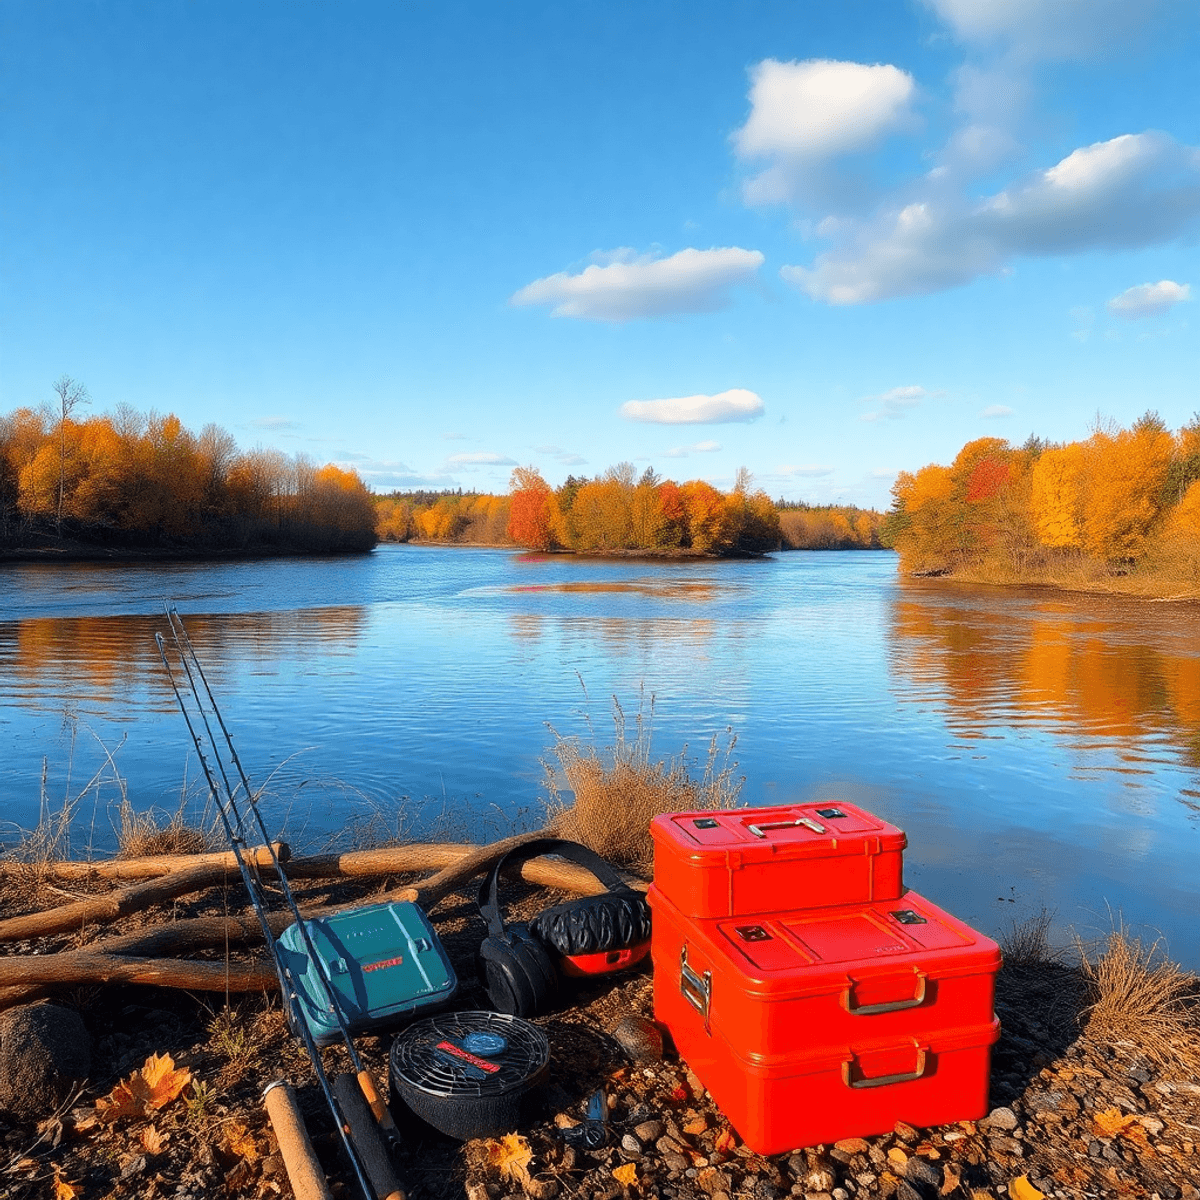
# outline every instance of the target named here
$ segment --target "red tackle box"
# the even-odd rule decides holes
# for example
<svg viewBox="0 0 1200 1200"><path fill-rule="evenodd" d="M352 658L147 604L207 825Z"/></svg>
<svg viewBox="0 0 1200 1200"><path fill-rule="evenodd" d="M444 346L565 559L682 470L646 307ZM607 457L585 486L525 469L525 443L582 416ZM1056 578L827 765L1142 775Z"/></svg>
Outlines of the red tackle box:
<svg viewBox="0 0 1200 1200"><path fill-rule="evenodd" d="M993 1011L994 982L1001 958L996 944L910 890L901 898L847 906L703 919L686 917L656 884L652 888L655 1017L670 1031L676 1046L751 1149L767 1154L889 1130L898 1119L921 1126L978 1118L986 1113L990 1049L999 1032Z"/></svg>
<svg viewBox="0 0 1200 1200"><path fill-rule="evenodd" d="M652 819L655 886L688 918L727 917L897 898L903 894L902 859L907 837L900 829L845 801L828 801L764 808L663 814Z"/></svg>

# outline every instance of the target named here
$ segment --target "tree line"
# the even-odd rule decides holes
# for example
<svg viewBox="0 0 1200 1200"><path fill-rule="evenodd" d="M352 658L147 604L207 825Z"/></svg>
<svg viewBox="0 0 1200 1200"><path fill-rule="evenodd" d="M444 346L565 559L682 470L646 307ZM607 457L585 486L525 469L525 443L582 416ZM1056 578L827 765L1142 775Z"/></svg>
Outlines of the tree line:
<svg viewBox="0 0 1200 1200"><path fill-rule="evenodd" d="M741 472L733 490L726 495L701 480L679 484L648 469L639 476L626 462L590 479L571 475L555 489L533 467L518 467L513 473L508 494L412 491L376 497L380 541L430 541L597 553L628 552L719 554L756 553L779 549L880 549L881 513L848 505L821 506L770 500L763 491L753 490L748 472Z"/></svg>
<svg viewBox="0 0 1200 1200"><path fill-rule="evenodd" d="M0 545L12 548L43 544L50 535L89 543L151 549L227 549L320 552L369 549L376 543L375 512L371 494L355 472L263 448L240 452L232 435L212 423L193 434L173 414L141 413L124 404L110 414L80 419L80 408L87 403L86 391L69 378L56 382L57 407L20 408L0 418Z"/></svg>
<svg viewBox="0 0 1200 1200"><path fill-rule="evenodd" d="M900 553L903 570L916 574L968 574L1017 580L1139 572L1200 582L1200 414L1173 434L1156 412L1148 412L1126 429L1112 423L1096 426L1085 440L1054 445L1033 437L1016 449L999 438L983 438L967 443L949 466L931 464L914 473L900 472L893 489L894 502L881 530L884 540Z"/></svg>

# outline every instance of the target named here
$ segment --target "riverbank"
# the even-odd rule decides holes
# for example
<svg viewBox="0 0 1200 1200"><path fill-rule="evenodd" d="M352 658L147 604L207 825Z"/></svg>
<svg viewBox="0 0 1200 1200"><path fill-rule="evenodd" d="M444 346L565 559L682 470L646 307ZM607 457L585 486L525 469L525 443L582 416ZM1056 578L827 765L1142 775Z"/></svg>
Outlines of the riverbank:
<svg viewBox="0 0 1200 1200"><path fill-rule="evenodd" d="M809 1200L932 1200L934 1196L1075 1200L1091 1197L1200 1200L1200 1100L1196 979L1188 976L1169 1044L1144 1036L1155 1024L1143 994L1155 971L1117 947L1123 983L1102 973L1111 945L1096 958L1064 962L1025 928L1008 939L1009 960L998 976L996 1006L1004 1031L994 1051L988 1119L931 1129L909 1128L766 1158L749 1152L668 1042L661 1057L652 1037L632 1042L621 1029L653 1018L650 970L579 984L555 1011L536 1020L550 1042L553 1068L537 1112L509 1148L522 1162L523 1171L506 1174L495 1141L452 1142L419 1125L405 1125L397 1163L413 1200L589 1197L604 1200L655 1194L668 1200L805 1197ZM261 1197L290 1194L276 1141L260 1101L263 1084L281 1076L292 1082L334 1193L351 1198L355 1190L306 1059L286 1029L276 996L234 999L125 985L86 987L55 996L54 1004L80 1017L93 1060L87 1083L53 1113L0 1113L0 1191L7 1199L133 1197ZM486 1006L474 974L474 954L484 930L469 887L431 911L461 985L460 1006ZM190 1078L171 1101L109 1120L97 1121L97 1104L152 1055L165 1055ZM573 1147L561 1135L599 1088L609 1103L608 1142L594 1151ZM241 912L237 889L218 888L175 904L175 920ZM95 945L105 939L94 926L79 933L6 944L2 956L43 954ZM376 887L326 882L299 888L305 905L368 898ZM359 1051L379 1081L387 1080L388 1037L360 1038ZM527 887L512 911L523 917L562 897ZM0 898L0 917L32 907L27 890ZM139 913L122 923L125 935L155 918ZM243 954L216 950L209 961L243 963ZM329 1050L326 1065L343 1070L341 1050Z"/></svg>
<svg viewBox="0 0 1200 1200"><path fill-rule="evenodd" d="M1033 589L1077 594L1121 596L1153 602L1200 601L1200 575L1190 580L1175 574L1165 574L1133 569L1113 569L1101 563L1081 562L1072 568L1048 567L1019 572L998 564L987 564L980 566L958 566L905 572L911 578L1013 589Z"/></svg>

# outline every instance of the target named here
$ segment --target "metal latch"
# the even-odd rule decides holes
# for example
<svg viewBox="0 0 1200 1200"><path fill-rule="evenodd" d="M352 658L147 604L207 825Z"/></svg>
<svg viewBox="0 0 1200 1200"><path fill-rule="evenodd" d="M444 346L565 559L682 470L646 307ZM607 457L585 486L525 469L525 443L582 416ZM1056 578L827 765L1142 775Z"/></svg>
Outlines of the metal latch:
<svg viewBox="0 0 1200 1200"><path fill-rule="evenodd" d="M904 910L895 910L891 911L890 915L903 925L911 925L927 923L927 918L912 909L906 909Z"/></svg>
<svg viewBox="0 0 1200 1200"><path fill-rule="evenodd" d="M826 827L811 818L804 817L791 821L772 822L759 824L750 824L747 828L752 835L766 839L766 830L799 827L805 827L818 834L826 833Z"/></svg>
<svg viewBox="0 0 1200 1200"><path fill-rule="evenodd" d="M712 970L705 970L701 976L689 967L687 959L687 948L686 943L681 949L680 972L680 991L684 998L699 1012L702 1017L706 1034L710 1034L710 1010L712 986Z"/></svg>
<svg viewBox="0 0 1200 1200"><path fill-rule="evenodd" d="M719 823L716 819L709 817L704 818L696 818L693 823L696 828L703 829L708 829L717 828Z"/></svg>
<svg viewBox="0 0 1200 1200"><path fill-rule="evenodd" d="M750 925L746 926L734 927L737 933L745 942L758 942L767 940L771 940L771 936L761 925Z"/></svg>
<svg viewBox="0 0 1200 1200"><path fill-rule="evenodd" d="M816 810L818 816L827 819L844 819L848 815L843 811L836 807L827 807L825 808L820 808Z"/></svg>

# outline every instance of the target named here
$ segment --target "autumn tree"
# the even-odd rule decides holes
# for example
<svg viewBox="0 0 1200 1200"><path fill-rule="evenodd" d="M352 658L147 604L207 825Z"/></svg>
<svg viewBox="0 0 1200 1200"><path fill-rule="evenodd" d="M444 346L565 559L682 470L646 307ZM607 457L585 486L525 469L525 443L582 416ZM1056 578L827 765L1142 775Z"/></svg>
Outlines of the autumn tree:
<svg viewBox="0 0 1200 1200"><path fill-rule="evenodd" d="M86 387L64 374L51 386L58 399L59 423L59 473L57 515L57 528L61 535L61 530L65 491L66 461L66 424L72 413L77 407L91 403Z"/></svg>
<svg viewBox="0 0 1200 1200"><path fill-rule="evenodd" d="M1147 535L1161 510L1163 493L1174 449L1173 440L1157 414L1147 412L1130 430L1096 431L1086 445L1086 455L1089 480L1086 511L1083 524L1083 545L1090 554L1103 559L1135 559L1144 551Z"/></svg>
<svg viewBox="0 0 1200 1200"><path fill-rule="evenodd" d="M536 467L515 467L510 478L511 505L507 533L516 544L534 550L546 551L552 549L555 510L554 494Z"/></svg>
<svg viewBox="0 0 1200 1200"><path fill-rule="evenodd" d="M1045 449L1033 464L1031 471L1030 511L1036 534L1042 545L1053 548L1082 548L1084 509L1084 453L1081 444L1072 443L1065 446Z"/></svg>

